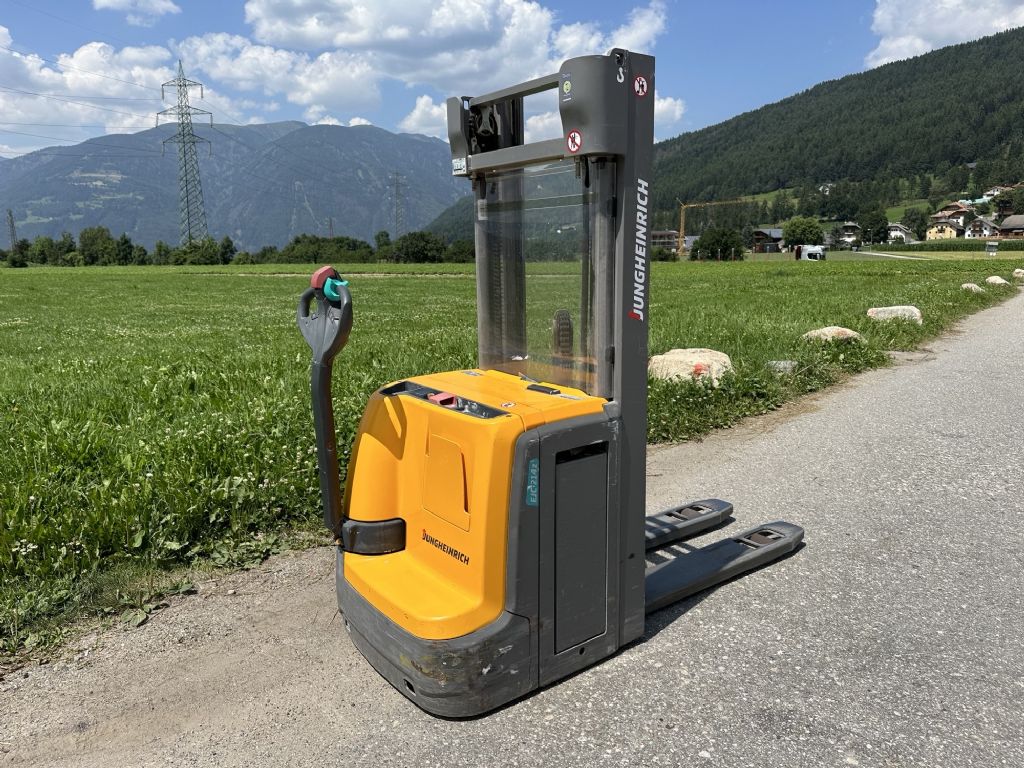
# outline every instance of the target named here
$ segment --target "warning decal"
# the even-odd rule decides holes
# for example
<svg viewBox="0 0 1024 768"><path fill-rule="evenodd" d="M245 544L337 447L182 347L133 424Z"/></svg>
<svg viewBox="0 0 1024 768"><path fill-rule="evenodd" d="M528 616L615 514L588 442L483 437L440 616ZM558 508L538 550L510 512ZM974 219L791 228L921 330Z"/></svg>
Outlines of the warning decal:
<svg viewBox="0 0 1024 768"><path fill-rule="evenodd" d="M581 132L579 130L573 129L568 132L566 139L566 143L568 151L573 154L578 153L582 147L583 140Z"/></svg>
<svg viewBox="0 0 1024 768"><path fill-rule="evenodd" d="M642 76L637 76L634 81L634 91L638 97L645 96L648 91L648 84L646 78Z"/></svg>

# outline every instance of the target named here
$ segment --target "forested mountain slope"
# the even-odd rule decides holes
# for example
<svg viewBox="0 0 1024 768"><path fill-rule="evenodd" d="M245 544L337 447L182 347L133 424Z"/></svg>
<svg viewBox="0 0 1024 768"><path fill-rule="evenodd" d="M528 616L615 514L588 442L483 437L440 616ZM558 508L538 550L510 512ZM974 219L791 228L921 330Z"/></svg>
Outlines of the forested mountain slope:
<svg viewBox="0 0 1024 768"><path fill-rule="evenodd" d="M673 208L676 200L689 201L726 198L812 183L909 177L929 173L944 173L953 165L978 162L975 174L979 186L1024 178L1024 30L1020 28L817 85L807 91L715 125L656 145L655 203L661 211Z"/></svg>

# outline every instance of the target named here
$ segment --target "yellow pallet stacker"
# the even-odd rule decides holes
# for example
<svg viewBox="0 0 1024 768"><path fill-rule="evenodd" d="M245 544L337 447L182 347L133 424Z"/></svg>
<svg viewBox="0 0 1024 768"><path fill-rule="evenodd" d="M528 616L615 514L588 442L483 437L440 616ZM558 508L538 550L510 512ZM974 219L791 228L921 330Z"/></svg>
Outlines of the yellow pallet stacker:
<svg viewBox="0 0 1024 768"><path fill-rule="evenodd" d="M655 71L653 57L616 49L605 55L569 59L557 73L481 96L448 99L447 107L453 174L470 179L474 191L479 362L477 368L416 376L386 385L372 394L355 438L342 502L330 390L332 364L353 327L348 286L330 266L316 271L298 306L298 324L313 350L312 389L324 522L337 538L337 597L346 628L358 649L393 686L423 709L441 716L471 716L484 713L607 657L643 635L645 614L777 559L799 547L804 531L784 521L770 523L677 556L668 546L727 521L732 505L713 498L646 516L647 343L650 314L649 248ZM531 143L524 141L524 97L556 89L564 137ZM648 567L646 555L658 550L658 562Z"/></svg>

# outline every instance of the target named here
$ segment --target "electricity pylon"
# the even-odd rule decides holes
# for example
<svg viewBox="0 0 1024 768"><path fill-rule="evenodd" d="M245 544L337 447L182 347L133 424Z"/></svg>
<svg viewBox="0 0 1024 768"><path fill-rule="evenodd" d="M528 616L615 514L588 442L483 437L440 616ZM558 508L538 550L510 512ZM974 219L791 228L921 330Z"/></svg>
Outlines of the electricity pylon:
<svg viewBox="0 0 1024 768"><path fill-rule="evenodd" d="M177 95L177 105L157 113L157 126L161 116L176 116L178 129L174 135L164 140L163 144L178 144L179 172L179 198L180 244L184 246L206 237L208 233L196 146L200 141L209 144L208 140L195 135L192 124L192 115L209 115L212 128L212 113L189 105L189 88L197 86L203 99L203 87L201 83L185 78L182 64L179 59L177 77L161 86L162 99L166 87L175 87Z"/></svg>

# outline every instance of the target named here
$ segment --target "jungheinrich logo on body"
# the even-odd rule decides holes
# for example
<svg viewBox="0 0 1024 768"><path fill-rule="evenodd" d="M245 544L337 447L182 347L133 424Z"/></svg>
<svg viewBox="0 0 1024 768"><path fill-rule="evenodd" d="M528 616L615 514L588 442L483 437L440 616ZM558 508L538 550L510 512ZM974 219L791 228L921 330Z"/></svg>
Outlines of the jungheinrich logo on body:
<svg viewBox="0 0 1024 768"><path fill-rule="evenodd" d="M636 191L636 232L634 256L633 289L633 306L629 313L630 318L644 322L646 305L646 285L648 265L647 247L648 243L648 219L649 183L638 177Z"/></svg>
<svg viewBox="0 0 1024 768"><path fill-rule="evenodd" d="M422 531L422 540L446 554L466 565L469 565L469 556L431 536L424 528Z"/></svg>

